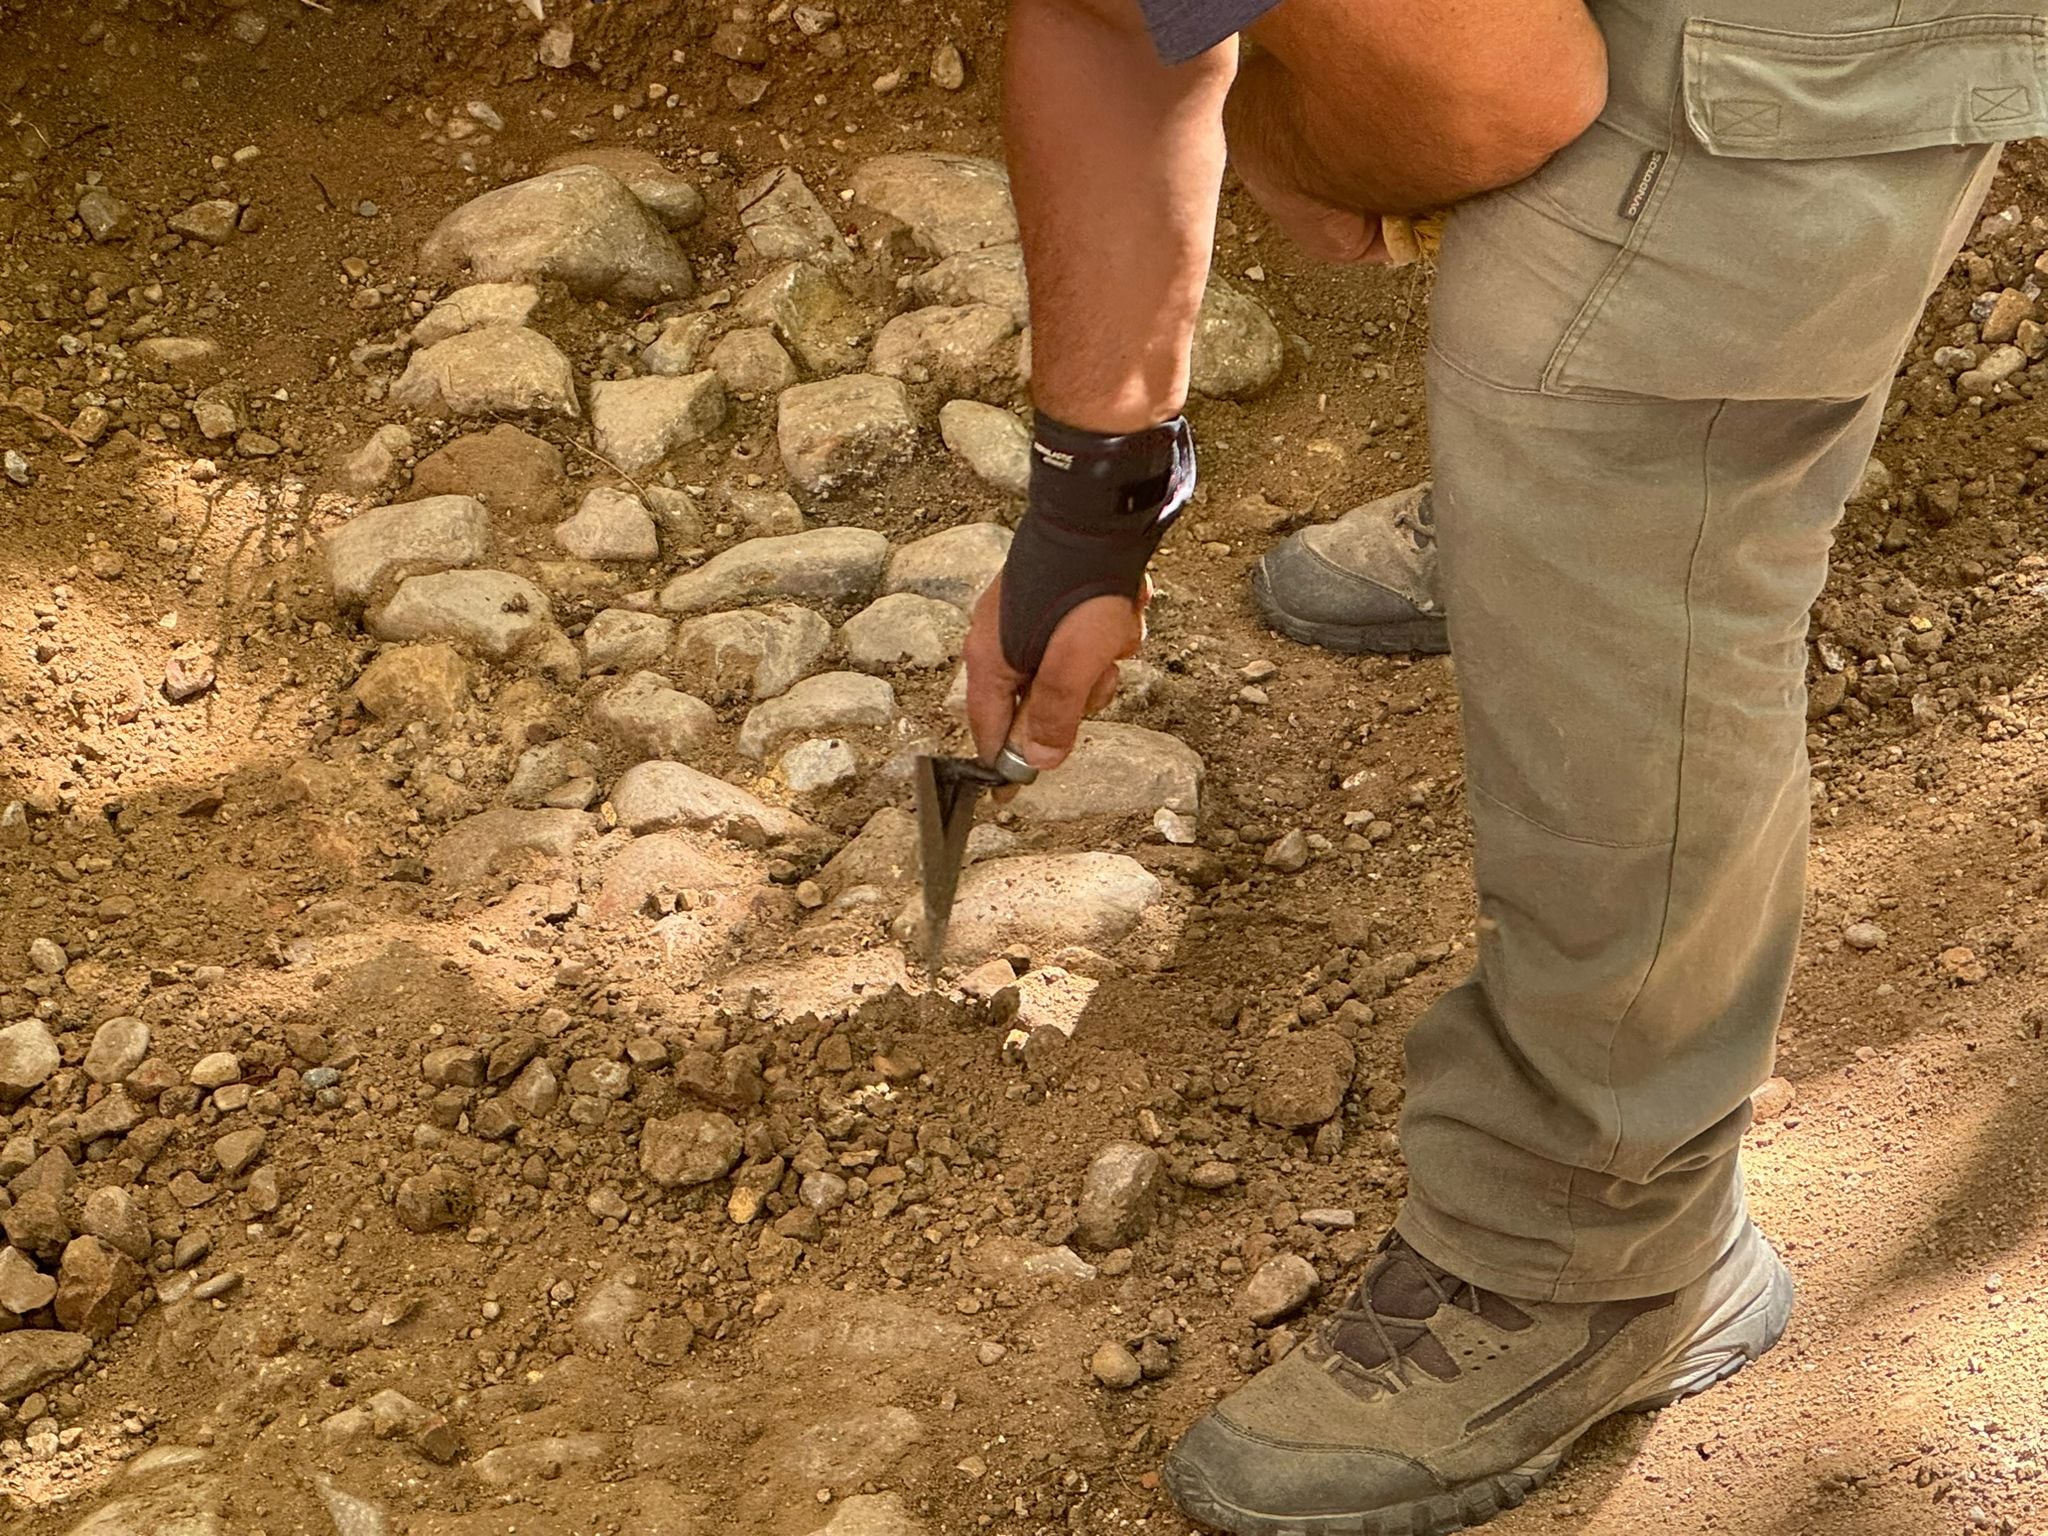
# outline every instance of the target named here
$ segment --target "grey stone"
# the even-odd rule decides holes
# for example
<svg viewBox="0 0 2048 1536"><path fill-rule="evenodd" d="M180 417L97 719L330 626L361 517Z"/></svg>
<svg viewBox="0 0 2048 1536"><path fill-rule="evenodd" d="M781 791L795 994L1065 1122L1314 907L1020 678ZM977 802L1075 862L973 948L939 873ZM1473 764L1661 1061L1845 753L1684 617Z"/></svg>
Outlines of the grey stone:
<svg viewBox="0 0 2048 1536"><path fill-rule="evenodd" d="M964 609L970 609L984 588L1001 572L1012 536L1009 530L995 524L969 524L943 530L902 547L890 560L883 586L885 593L910 592L949 603Z"/></svg>
<svg viewBox="0 0 2048 1536"><path fill-rule="evenodd" d="M780 603L765 609L741 609L685 620L677 629L673 660L679 672L708 697L722 702L748 696L758 700L780 695L814 668L833 639L830 624L811 610Z"/></svg>
<svg viewBox="0 0 2048 1536"><path fill-rule="evenodd" d="M851 748L842 740L835 738L818 738L804 741L784 752L778 762L778 770L784 782L795 793L810 793L830 788L858 776L858 761Z"/></svg>
<svg viewBox="0 0 2048 1536"><path fill-rule="evenodd" d="M376 1503L345 1491L324 1475L315 1475L314 1485L334 1529L334 1536L387 1536L389 1525L388 1517Z"/></svg>
<svg viewBox="0 0 2048 1536"><path fill-rule="evenodd" d="M65 1248L59 1269L58 1286L53 1306L60 1326L95 1339L107 1338L117 1325L123 1305L141 1286L144 1276L141 1267L125 1253L90 1235L73 1239Z"/></svg>
<svg viewBox="0 0 2048 1536"><path fill-rule="evenodd" d="M460 288L437 303L413 329L411 340L416 348L430 347L459 334L492 326L524 326L539 303L539 290L528 283L481 283Z"/></svg>
<svg viewBox="0 0 2048 1536"><path fill-rule="evenodd" d="M926 1527L910 1514L898 1493L856 1494L839 1501L832 1518L815 1536L926 1536Z"/></svg>
<svg viewBox="0 0 2048 1536"><path fill-rule="evenodd" d="M149 1049L151 1033L146 1022L137 1017L123 1016L105 1021L96 1029L82 1063L87 1076L96 1082L109 1085L120 1083L141 1064Z"/></svg>
<svg viewBox="0 0 2048 1536"><path fill-rule="evenodd" d="M959 399L947 402L939 411L940 432L947 447L964 459L972 472L983 482L1009 496L1023 498L1029 491L1031 430L1008 410L978 401Z"/></svg>
<svg viewBox="0 0 2048 1536"><path fill-rule="evenodd" d="M133 233L134 223L132 207L103 187L92 187L79 196L75 211L89 238L97 245L123 239Z"/></svg>
<svg viewBox="0 0 2048 1536"><path fill-rule="evenodd" d="M702 353L717 329L717 320L710 313L696 313L672 318L664 322L655 340L642 349L640 360L649 373L662 376L682 376L702 371Z"/></svg>
<svg viewBox="0 0 2048 1536"><path fill-rule="evenodd" d="M343 487L360 494L367 494L384 486L396 477L403 456L411 453L414 447L413 435L402 424L387 423L374 431L361 447L343 461L338 472Z"/></svg>
<svg viewBox="0 0 2048 1536"><path fill-rule="evenodd" d="M800 375L793 361L769 329L762 327L746 327L727 333L712 349L708 362L730 391L742 394L774 394L797 382Z"/></svg>
<svg viewBox="0 0 2048 1536"><path fill-rule="evenodd" d="M778 397L778 439L783 466L797 488L822 496L849 484L873 480L886 469L910 458L917 446L917 426L902 382L871 374L853 374L790 387Z"/></svg>
<svg viewBox="0 0 2048 1536"><path fill-rule="evenodd" d="M1255 1271L1244 1292L1244 1309L1251 1322L1258 1326L1270 1326L1296 1313L1310 1302L1320 1289L1320 1278L1312 1264L1299 1254L1285 1253L1268 1260Z"/></svg>
<svg viewBox="0 0 2048 1536"><path fill-rule="evenodd" d="M439 882L464 887L498 875L556 875L571 868L576 847L596 830L593 819L581 810L497 808L460 821L429 848L427 862Z"/></svg>
<svg viewBox="0 0 2048 1536"><path fill-rule="evenodd" d="M237 1054L227 1051L208 1052L196 1062L188 1075L191 1083L201 1088L210 1090L239 1082L241 1077L241 1066Z"/></svg>
<svg viewBox="0 0 2048 1536"><path fill-rule="evenodd" d="M1146 1234L1154 1218L1163 1165L1159 1152L1133 1142L1115 1142L1104 1147L1092 1160L1083 1180L1077 1211L1076 1239L1082 1248L1103 1251L1128 1246Z"/></svg>
<svg viewBox="0 0 2048 1536"><path fill-rule="evenodd" d="M422 246L422 264L430 270L455 271L465 268L482 281L559 280L580 297L607 297L631 306L687 296L694 286L688 264L659 222L619 179L595 167L579 166L549 172L480 196L445 218Z"/></svg>
<svg viewBox="0 0 2048 1536"><path fill-rule="evenodd" d="M31 1094L55 1073L61 1062L59 1049L44 1023L31 1017L0 1029L0 1103L13 1103Z"/></svg>
<svg viewBox="0 0 2048 1536"><path fill-rule="evenodd" d="M1888 933L1880 924L1866 920L1848 924L1843 933L1843 942L1853 949L1866 952L1880 950L1888 945Z"/></svg>
<svg viewBox="0 0 2048 1536"><path fill-rule="evenodd" d="M388 397L396 406L454 417L525 415L576 417L579 413L573 368L557 346L539 333L519 326L493 325L459 334L415 353Z"/></svg>
<svg viewBox="0 0 2048 1536"><path fill-rule="evenodd" d="M0 1230L4 1232L9 1243L34 1257L45 1259L56 1259L74 1234L64 1214L63 1196L58 1189L43 1184L24 1188L18 1179L14 1184L15 1202L0 1214ZM53 1149L48 1155L63 1159L62 1153Z"/></svg>
<svg viewBox="0 0 2048 1536"><path fill-rule="evenodd" d="M1265 1040L1258 1045L1251 1074L1253 1090L1252 1112L1260 1122L1285 1130L1308 1130L1329 1120L1339 1112L1356 1070L1356 1051L1344 1037L1326 1030L1310 1030Z"/></svg>
<svg viewBox="0 0 2048 1536"><path fill-rule="evenodd" d="M972 304L958 307L932 306L894 317L877 334L869 358L870 372L915 383L934 383L951 392L971 393L1014 371L1014 360L999 356L1000 345L1018 331L1009 309L987 304Z"/></svg>
<svg viewBox="0 0 2048 1536"><path fill-rule="evenodd" d="M68 967L69 959L64 949L53 940L43 935L30 940L27 953L30 966L36 972L45 976L60 976Z"/></svg>
<svg viewBox="0 0 2048 1536"><path fill-rule="evenodd" d="M604 1279L579 1300L571 1325L572 1331L581 1349L599 1355L607 1355L624 1348L633 1327L650 1309L651 1303L645 1291L621 1276L613 1275Z"/></svg>
<svg viewBox="0 0 2048 1536"><path fill-rule="evenodd" d="M654 520L638 497L627 491L607 487L590 490L582 499L575 515L555 527L554 541L575 558L593 561L651 561L659 557L659 542Z"/></svg>
<svg viewBox="0 0 2048 1536"><path fill-rule="evenodd" d="M885 536L863 528L827 527L792 535L749 540L717 555L698 569L678 575L660 592L660 604L666 611L687 615L778 598L793 598L831 603L864 603L874 595L890 552Z"/></svg>
<svg viewBox="0 0 2048 1536"><path fill-rule="evenodd" d="M406 578L387 603L370 611L367 626L375 637L391 641L450 640L470 645L492 659L503 660L554 632L551 606L545 594L529 580L503 571L455 571Z"/></svg>
<svg viewBox="0 0 2048 1536"><path fill-rule="evenodd" d="M815 375L840 373L859 365L869 325L844 292L831 278L806 263L788 262L766 274L741 298L734 312L745 323L769 327L807 371Z"/></svg>
<svg viewBox="0 0 2048 1536"><path fill-rule="evenodd" d="M1260 860L1265 866L1286 874L1300 873L1310 863L1312 849L1304 830L1296 827L1283 834L1266 849Z"/></svg>
<svg viewBox="0 0 2048 1536"><path fill-rule="evenodd" d="M26 1252L14 1246L0 1246L0 1313L13 1317L25 1316L49 1305L57 1293L57 1278L38 1269Z"/></svg>
<svg viewBox="0 0 2048 1536"><path fill-rule="evenodd" d="M738 199L738 210L745 237L755 255L766 262L818 260L829 266L849 266L853 257L833 219L798 173L786 165L766 170L742 187Z"/></svg>
<svg viewBox="0 0 2048 1536"><path fill-rule="evenodd" d="M1198 316L1192 354L1191 387L1197 394L1242 401L1264 392L1279 375L1285 353L1280 332L1261 305L1220 278L1211 275Z"/></svg>
<svg viewBox="0 0 2048 1536"><path fill-rule="evenodd" d="M858 201L907 225L916 241L943 258L962 252L1017 244L1018 230L1005 170L994 161L950 154L910 153L885 155L867 161L854 171L850 184Z"/></svg>
<svg viewBox="0 0 2048 1536"><path fill-rule="evenodd" d="M444 642L392 647L381 652L358 678L351 691L364 709L388 725L403 726L416 721L444 722L457 716L471 701L469 667L458 651Z"/></svg>
<svg viewBox="0 0 2048 1536"><path fill-rule="evenodd" d="M729 1117L718 1112L687 1111L676 1116L649 1119L641 1129L640 1170L653 1183L664 1189L686 1188L721 1178L739 1162L744 1142L739 1126Z"/></svg>
<svg viewBox="0 0 2048 1536"><path fill-rule="evenodd" d="M508 804L527 809L553 806L559 790L577 780L595 780L602 768L602 752L595 742L565 736L525 750L516 761L504 795Z"/></svg>
<svg viewBox="0 0 2048 1536"><path fill-rule="evenodd" d="M918 833L915 818L900 807L884 806L873 813L857 835L836 853L819 874L819 885L833 898L850 889L865 886L884 890L904 885L917 877Z"/></svg>
<svg viewBox="0 0 2048 1536"><path fill-rule="evenodd" d="M625 609L605 609L596 614L586 626L581 638L585 670L590 673L635 671L658 664L666 657L673 641L675 623L661 615Z"/></svg>
<svg viewBox="0 0 2048 1536"><path fill-rule="evenodd" d="M365 510L326 538L327 577L338 601L358 606L372 599L384 586L405 576L470 566L483 557L489 545L489 518L484 504L466 495L442 495Z"/></svg>
<svg viewBox="0 0 2048 1536"><path fill-rule="evenodd" d="M219 356L219 344L210 339L159 335L145 338L134 345L130 354L140 363L172 373L193 373L203 369Z"/></svg>
<svg viewBox="0 0 2048 1536"><path fill-rule="evenodd" d="M235 233L241 210L234 201L227 199L207 199L193 204L168 218L168 227L175 233L216 246L225 244Z"/></svg>
<svg viewBox="0 0 2048 1536"><path fill-rule="evenodd" d="M0 1335L0 1403L11 1404L75 1370L90 1354L93 1340L82 1334L50 1330L20 1330Z"/></svg>
<svg viewBox="0 0 2048 1536"><path fill-rule="evenodd" d="M741 788L677 762L645 762L628 769L620 778L610 800L620 823L636 834L673 829L706 829L732 840L754 844L807 839L816 832L800 815L767 804Z"/></svg>
<svg viewBox="0 0 2048 1536"><path fill-rule="evenodd" d="M668 231L678 231L700 222L706 205L700 190L688 178L666 166L653 152L626 146L596 146L564 152L550 159L542 168L549 171L589 165L614 176Z"/></svg>
<svg viewBox="0 0 2048 1536"><path fill-rule="evenodd" d="M634 762L655 758L690 761L702 756L714 741L718 722L710 706L698 697L673 688L662 674L644 671L636 673L606 693L591 710L593 727Z"/></svg>
<svg viewBox="0 0 2048 1536"><path fill-rule="evenodd" d="M765 488L729 487L722 492L721 505L724 516L748 538L786 535L805 531L801 507L787 492Z"/></svg>
<svg viewBox="0 0 2048 1536"><path fill-rule="evenodd" d="M946 258L912 278L912 292L929 305L992 304L1006 309L1019 327L1029 323L1028 292L1021 248L1015 244L968 251Z"/></svg>
<svg viewBox="0 0 2048 1536"><path fill-rule="evenodd" d="M1048 821L1067 821L1095 817L1150 816L1161 807L1186 815L1198 814L1203 762L1193 749L1176 737L1135 725L1091 720L1083 724L1074 751L1056 772L1044 774L1018 794L1011 807L1020 817Z"/></svg>
<svg viewBox="0 0 2048 1536"><path fill-rule="evenodd" d="M790 738L830 734L851 728L888 726L897 718L898 710L893 688L883 679L850 672L832 672L805 678L777 697L756 705L748 714L738 734L736 749L741 756L757 760Z"/></svg>
<svg viewBox="0 0 2048 1536"><path fill-rule="evenodd" d="M1019 943L1046 954L1071 945L1104 950L1128 935L1164 892L1161 882L1134 859L1122 854L1092 852L1060 855L1031 855L997 859L969 866L962 875L947 936L945 958L956 963L975 963ZM912 900L892 924L892 937L903 944L921 940L922 902Z"/></svg>
<svg viewBox="0 0 2048 1536"><path fill-rule="evenodd" d="M111 1185L94 1190L84 1203L80 1222L81 1230L110 1244L139 1263L146 1263L151 1255L152 1238L146 1214L141 1205L125 1188Z"/></svg>
<svg viewBox="0 0 2048 1536"><path fill-rule="evenodd" d="M593 383L590 392L590 415L597 450L629 476L655 467L672 452L704 437L724 423L727 408L724 389L717 373L706 371L678 377L662 376Z"/></svg>
<svg viewBox="0 0 2048 1536"><path fill-rule="evenodd" d="M863 671L882 673L906 667L922 669L948 666L958 659L968 628L967 615L952 604L909 592L887 594L845 622L839 636L849 665Z"/></svg>
<svg viewBox="0 0 2048 1536"><path fill-rule="evenodd" d="M217 1139L213 1148L217 1164L225 1177L234 1178L248 1171L263 1151L267 1140L267 1134L261 1126L252 1126L232 1131Z"/></svg>

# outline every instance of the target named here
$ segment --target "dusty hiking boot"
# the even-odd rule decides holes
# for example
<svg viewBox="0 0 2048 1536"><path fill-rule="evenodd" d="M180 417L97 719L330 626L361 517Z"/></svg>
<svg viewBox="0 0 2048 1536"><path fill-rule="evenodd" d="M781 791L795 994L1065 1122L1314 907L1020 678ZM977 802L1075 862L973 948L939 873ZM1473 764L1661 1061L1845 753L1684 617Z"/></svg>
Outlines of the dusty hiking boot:
<svg viewBox="0 0 2048 1536"><path fill-rule="evenodd" d="M1751 1225L1705 1277L1680 1291L1638 1300L1588 1304L1519 1302L1478 1290L1425 1260L1396 1235L1387 1238L1355 1294L1318 1333L1192 1426L1169 1453L1163 1479L1182 1512L1200 1525L1247 1536L1438 1536L1518 1506L1589 1427L1613 1412L1659 1408L1721 1381L1773 1346L1786 1326L1793 1298L1790 1276L1759 1231Z"/></svg>
<svg viewBox="0 0 2048 1536"><path fill-rule="evenodd" d="M1267 624L1295 641L1348 653L1444 652L1449 649L1443 610L1436 600L1436 542L1428 482L1359 507L1330 523L1315 525L1294 533L1262 558L1253 575L1253 598Z"/></svg>

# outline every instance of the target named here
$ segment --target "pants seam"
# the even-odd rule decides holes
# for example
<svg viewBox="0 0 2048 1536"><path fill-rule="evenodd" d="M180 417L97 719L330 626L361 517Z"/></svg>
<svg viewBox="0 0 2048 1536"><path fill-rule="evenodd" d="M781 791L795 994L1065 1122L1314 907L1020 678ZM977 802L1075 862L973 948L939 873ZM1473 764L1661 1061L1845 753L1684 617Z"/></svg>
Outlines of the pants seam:
<svg viewBox="0 0 2048 1536"><path fill-rule="evenodd" d="M1667 846L1672 840L1668 838L1622 841L1592 838L1566 832L1522 811L1484 790L1470 784L1468 778L1467 793L1486 802L1500 811L1549 836L1578 845L1621 851L1639 851Z"/></svg>
<svg viewBox="0 0 2048 1536"><path fill-rule="evenodd" d="M1612 1024L1603 1058L1603 1084L1609 1097L1614 1128L1611 1144L1596 1171L1609 1175L1626 1139L1625 1117L1620 1096L1614 1089L1612 1064L1615 1047L1661 962L1669 930L1675 884L1675 872L1686 803L1686 776L1695 653L1694 590L1701 552L1712 515L1711 457L1715 430L1726 408L1725 402L1710 419L1702 438L1700 468L1700 519L1686 568L1684 609L1686 625L1679 708L1678 750L1674 773L1671 850L1665 866L1663 901L1656 944L1629 1001Z"/></svg>

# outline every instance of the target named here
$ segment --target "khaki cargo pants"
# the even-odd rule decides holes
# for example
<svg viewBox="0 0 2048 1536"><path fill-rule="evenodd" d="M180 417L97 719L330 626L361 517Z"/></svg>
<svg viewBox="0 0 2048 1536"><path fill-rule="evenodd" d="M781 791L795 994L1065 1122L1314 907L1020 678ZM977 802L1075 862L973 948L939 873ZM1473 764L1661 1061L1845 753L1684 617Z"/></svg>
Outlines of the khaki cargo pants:
<svg viewBox="0 0 2048 1536"><path fill-rule="evenodd" d="M1460 208L1447 230L1433 311L1428 383L1441 573L1462 700L1480 912L1477 969L1412 1030L1403 1138L1412 1184L1398 1227L1415 1247L1468 1280L1517 1297L1585 1301L1660 1293L1694 1280L1727 1248L1745 1217L1737 1153L1754 1087L1768 1075L1800 925L1809 802L1803 712L1806 616L1824 581L1831 531L1871 449L1890 382L1927 295L1946 270L1986 192L2000 141L2048 133L2048 5L2042 0L1591 0L1612 54L1610 106L1589 133L1528 181Z"/></svg>

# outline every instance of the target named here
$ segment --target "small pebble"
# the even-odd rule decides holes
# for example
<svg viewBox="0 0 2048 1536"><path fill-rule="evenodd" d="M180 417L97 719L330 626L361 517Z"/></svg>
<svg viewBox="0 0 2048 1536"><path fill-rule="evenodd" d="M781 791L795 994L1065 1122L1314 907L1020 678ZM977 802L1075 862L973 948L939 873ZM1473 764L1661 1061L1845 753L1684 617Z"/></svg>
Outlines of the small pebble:
<svg viewBox="0 0 2048 1536"><path fill-rule="evenodd" d="M1089 1369L1099 1383L1110 1390L1124 1391L1134 1387L1143 1379L1143 1371L1139 1361L1127 1347L1120 1343L1110 1341L1098 1346L1090 1360Z"/></svg>

